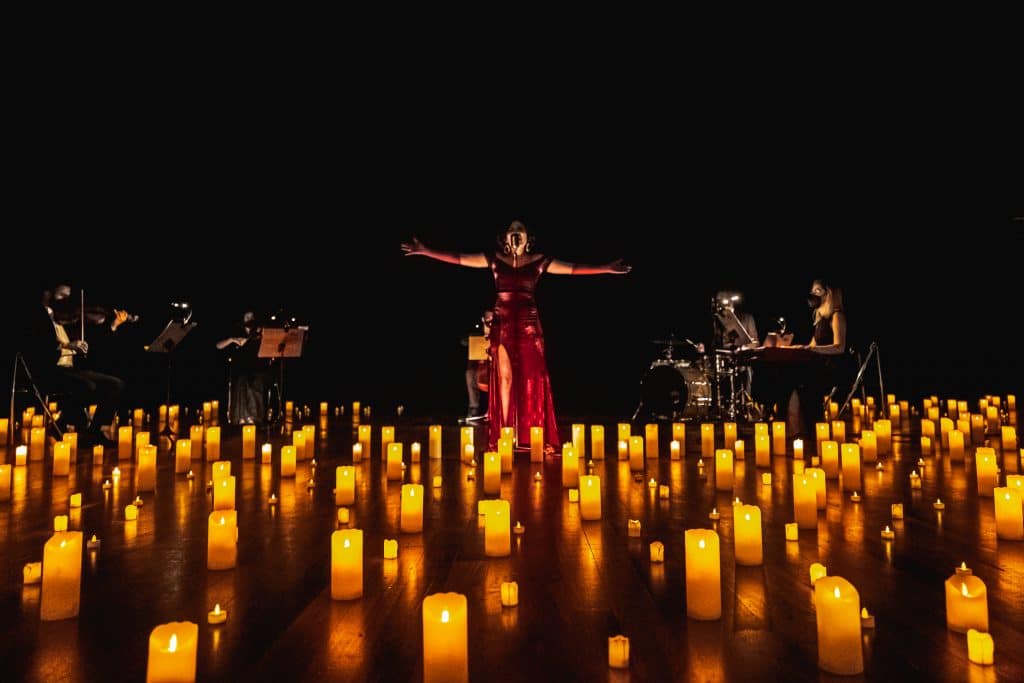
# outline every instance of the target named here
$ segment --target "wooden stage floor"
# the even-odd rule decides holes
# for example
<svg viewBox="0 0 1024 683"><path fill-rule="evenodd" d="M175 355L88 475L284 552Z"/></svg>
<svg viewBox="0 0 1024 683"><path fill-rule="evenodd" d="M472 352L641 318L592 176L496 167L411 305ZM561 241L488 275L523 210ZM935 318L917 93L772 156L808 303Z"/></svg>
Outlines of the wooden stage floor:
<svg viewBox="0 0 1024 683"><path fill-rule="evenodd" d="M209 463L193 459L194 481L173 473L173 458L160 451L156 493L146 494L138 522L125 523L122 508L134 498L132 464L122 461L120 485L107 493L100 489L115 463L110 452L101 466L84 453L67 478L51 478L49 459L15 471L11 500L0 505L0 679L14 681L143 681L149 632L158 623L189 620L199 623L198 680L418 681L422 675L421 600L429 593L455 591L468 596L470 679L481 681L804 681L832 679L817 669L816 625L807 568L816 561L853 583L878 624L863 636L866 680L1024 681L1024 542L997 541L992 498L978 499L971 455L966 466L928 456L922 491L911 491L908 476L920 456L917 434L896 434L895 454L883 457L884 472L865 467L863 501L854 504L831 480L816 531L801 531L798 543L784 541L784 523L792 521L791 457L772 457L772 485L762 485L747 433L747 461L737 463L734 494L716 493L710 461L705 479L698 477L699 427L688 425L687 456L678 462L668 459L668 425L661 427L661 459L647 460L643 483L635 482L627 463L609 459L593 463L605 491L602 521L583 522L561 485L559 460L550 458L541 466L517 453L513 474L502 478L501 493L526 529L507 558L485 559L476 502L483 497L483 476L469 482L457 456L458 432L454 423L444 426L445 459L426 459L427 424L398 423L398 441L424 443L424 461L408 466L407 479L425 484L427 499L423 534L399 534L399 484L386 482L379 452L380 420L374 424L374 453L360 464L351 526L364 529L364 597L347 603L330 600L330 535L337 525L333 493L335 466L350 463L353 429L341 418L317 439L315 489L307 490L310 462L300 462L295 480L279 480L276 450L272 467L240 459L240 435L228 428L222 449L238 478L238 565L231 571L206 570ZM39 621L40 586L22 586L22 565L40 560L56 514L67 514L69 493L82 491L85 506L71 515L71 527L102 539L101 551L85 553L79 618L56 622ZM986 582L996 665L986 668L967 662L966 636L946 630L943 582L963 560ZM683 531L713 527L721 534L723 611L720 621L700 622L686 619ZM763 508L764 566L736 567L730 505L733 495ZM607 637L622 633L631 638L631 669L621 672L607 667ZM907 508L889 544L879 538L895 501ZM499 584L510 579L519 582L520 606L502 609ZM208 626L205 616L217 601L230 612L226 625ZM647 546L657 539L665 544L665 564L651 564ZM645 482L652 477L671 486L670 500L660 500ZM383 539L398 538L398 560L382 559ZM642 520L642 539L627 538L627 519ZM937 495L948 505L941 516L931 508ZM713 505L723 513L717 524L707 518ZM1003 464L1010 473L1020 466L1016 455ZM429 486L435 474L444 476L441 490ZM271 491L280 498L275 508L267 504ZM615 422L607 420L606 434L615 435Z"/></svg>

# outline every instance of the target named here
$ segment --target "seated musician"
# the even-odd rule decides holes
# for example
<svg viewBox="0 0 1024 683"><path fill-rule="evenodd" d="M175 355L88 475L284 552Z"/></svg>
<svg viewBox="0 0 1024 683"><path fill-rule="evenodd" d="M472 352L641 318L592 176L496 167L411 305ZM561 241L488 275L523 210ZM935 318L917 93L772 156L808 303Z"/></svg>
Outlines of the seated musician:
<svg viewBox="0 0 1024 683"><path fill-rule="evenodd" d="M785 352L813 354L793 377L798 405L789 404L791 418L796 410L800 417L798 429L792 438L804 438L806 453L809 445L815 444L815 423L823 419L823 409L825 396L846 379L845 374L849 368L847 353L847 324L843 304L842 290L821 279L813 280L807 304L813 309L813 332L811 341L805 345L787 345L779 342L778 347Z"/></svg>
<svg viewBox="0 0 1024 683"><path fill-rule="evenodd" d="M742 294L734 291L723 290L716 293L715 298L715 316L716 348L729 349L750 348L759 346L757 327L753 316L749 312L737 310L737 306L742 302Z"/></svg>
<svg viewBox="0 0 1024 683"><path fill-rule="evenodd" d="M468 399L468 407L467 416L462 422L481 420L486 418L488 394L489 388L490 358L483 360L468 360L465 372L465 377ZM489 335L494 313L493 309L486 309L481 316L480 323L474 326L473 336L481 335L486 339ZM465 337L461 342L463 346L469 346L469 338Z"/></svg>
<svg viewBox="0 0 1024 683"><path fill-rule="evenodd" d="M71 289L66 285L60 285L43 291L41 310L35 309L26 329L27 339L25 355L37 378L48 389L70 392L64 401L65 407L61 412L61 421L75 426L82 434L81 445L103 444L108 446L114 444L109 430L126 384L115 376L80 367L81 358L88 352L88 344L83 340L72 340L60 318L55 317L55 307L60 310ZM90 422L84 408L90 403L98 404L96 411Z"/></svg>

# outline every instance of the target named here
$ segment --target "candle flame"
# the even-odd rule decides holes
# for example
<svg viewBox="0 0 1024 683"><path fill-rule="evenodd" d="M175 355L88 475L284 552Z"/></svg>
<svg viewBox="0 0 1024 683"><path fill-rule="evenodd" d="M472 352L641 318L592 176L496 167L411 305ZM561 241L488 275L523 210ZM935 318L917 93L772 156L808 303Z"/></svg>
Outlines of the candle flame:
<svg viewBox="0 0 1024 683"><path fill-rule="evenodd" d="M867 619L871 616L865 606L864 608L863 606L861 614L862 619Z"/></svg>
<svg viewBox="0 0 1024 683"><path fill-rule="evenodd" d="M967 569L966 563L964 562L963 563L962 561L960 569L965 570Z"/></svg>
<svg viewBox="0 0 1024 683"><path fill-rule="evenodd" d="M588 487L592 487L593 483L594 482L590 479L587 480Z"/></svg>
<svg viewBox="0 0 1024 683"><path fill-rule="evenodd" d="M887 524L885 527L885 532L888 533L891 531L889 526Z"/></svg>
<svg viewBox="0 0 1024 683"><path fill-rule="evenodd" d="M834 596L836 599L840 599L840 590L838 586L834 586Z"/></svg>
<svg viewBox="0 0 1024 683"><path fill-rule="evenodd" d="M698 543L698 546L700 549L704 549L705 547L705 543L704 539L700 539Z"/></svg>
<svg viewBox="0 0 1024 683"><path fill-rule="evenodd" d="M1009 492L1006 492L1005 495L1005 500L1009 501L1011 498Z"/></svg>
<svg viewBox="0 0 1024 683"><path fill-rule="evenodd" d="M746 513L745 515L745 519L746 521L750 521L751 518L749 513Z"/></svg>
<svg viewBox="0 0 1024 683"><path fill-rule="evenodd" d="M222 525L223 525L227 522L225 522L225 517L223 516L221 516L219 520L219 524Z"/></svg>
<svg viewBox="0 0 1024 683"><path fill-rule="evenodd" d="M66 546L66 542L65 540L61 540L60 547L63 548Z"/></svg>
<svg viewBox="0 0 1024 683"><path fill-rule="evenodd" d="M961 583L961 592L964 597L969 597L969 594L967 589L966 582L962 582L964 583Z"/></svg>
<svg viewBox="0 0 1024 683"><path fill-rule="evenodd" d="M221 607L220 609L219 603L216 603L213 611L215 615L219 615L221 612Z"/></svg>
<svg viewBox="0 0 1024 683"><path fill-rule="evenodd" d="M176 652L178 643L176 634L171 634L169 641L168 648L168 652Z"/></svg>
<svg viewBox="0 0 1024 683"><path fill-rule="evenodd" d="M712 513L715 514L717 514L717 508L713 507Z"/></svg>
<svg viewBox="0 0 1024 683"><path fill-rule="evenodd" d="M90 540L92 541L96 541L97 539L96 535L94 534L93 534Z"/></svg>
<svg viewBox="0 0 1024 683"><path fill-rule="evenodd" d="M444 623L449 623L450 619L450 614L448 610L442 610L441 617L441 622Z"/></svg>
<svg viewBox="0 0 1024 683"><path fill-rule="evenodd" d="M345 548L349 548L350 546L350 540L346 538L343 542L343 547Z"/></svg>
<svg viewBox="0 0 1024 683"><path fill-rule="evenodd" d="M409 493L410 497L414 497L415 495L415 489L409 489Z"/></svg>

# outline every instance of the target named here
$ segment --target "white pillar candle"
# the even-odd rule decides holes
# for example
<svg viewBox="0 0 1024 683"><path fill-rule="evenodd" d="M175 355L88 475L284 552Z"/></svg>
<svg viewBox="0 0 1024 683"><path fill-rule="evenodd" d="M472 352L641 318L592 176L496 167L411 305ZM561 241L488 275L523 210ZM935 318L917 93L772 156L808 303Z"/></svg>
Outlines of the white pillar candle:
<svg viewBox="0 0 1024 683"><path fill-rule="evenodd" d="M381 426L381 452L383 457L386 457L389 445L395 441L395 430L394 426ZM472 430L471 426L469 429Z"/></svg>
<svg viewBox="0 0 1024 683"><path fill-rule="evenodd" d="M243 425L242 430L242 459L254 459L256 451L256 430L255 425Z"/></svg>
<svg viewBox="0 0 1024 683"><path fill-rule="evenodd" d="M734 470L733 455L732 451L725 449L720 449L715 452L715 465L716 489L720 491L731 491L734 484Z"/></svg>
<svg viewBox="0 0 1024 683"><path fill-rule="evenodd" d="M686 437L686 424L682 422L672 422L672 440L678 440L681 444L685 445Z"/></svg>
<svg viewBox="0 0 1024 683"><path fill-rule="evenodd" d="M210 513L208 520L208 547L207 566L209 570L222 570L234 568L236 563L237 551L237 513L233 510L223 510Z"/></svg>
<svg viewBox="0 0 1024 683"><path fill-rule="evenodd" d="M45 544L42 568L42 593L40 607L40 618L44 621L61 620L78 616L81 590L81 573L83 546L82 533L77 531L63 531L55 533Z"/></svg>
<svg viewBox="0 0 1024 683"><path fill-rule="evenodd" d="M513 468L513 439L508 437L503 437L498 440L497 446L498 448L497 453L499 457L500 469L500 473L511 473Z"/></svg>
<svg viewBox="0 0 1024 683"><path fill-rule="evenodd" d="M701 423L701 441L702 457L707 458L713 457L715 449L714 444L715 439L714 434L714 424L710 423Z"/></svg>
<svg viewBox="0 0 1024 683"><path fill-rule="evenodd" d="M594 460L603 460L605 457L605 431L603 425L591 425L591 458Z"/></svg>
<svg viewBox="0 0 1024 683"><path fill-rule="evenodd" d="M399 442L389 442L386 448L386 477L388 481L400 481L403 476L403 471L402 467L403 461L403 444Z"/></svg>
<svg viewBox="0 0 1024 683"><path fill-rule="evenodd" d="M423 627L423 683L468 683L469 678L468 663L468 632L467 617L468 613L466 596L458 593L435 593L424 598L422 611Z"/></svg>
<svg viewBox="0 0 1024 683"><path fill-rule="evenodd" d="M585 458L585 424L579 423L573 423L571 426L571 442L579 458Z"/></svg>
<svg viewBox="0 0 1024 683"><path fill-rule="evenodd" d="M485 516L485 556L490 557L498 557L507 556L511 553L510 514L509 502L504 500L496 500Z"/></svg>
<svg viewBox="0 0 1024 683"><path fill-rule="evenodd" d="M643 437L637 436L631 436L629 440L629 455L630 469L634 471L640 471L644 469L644 459L643 455L644 441Z"/></svg>
<svg viewBox="0 0 1024 683"><path fill-rule="evenodd" d="M531 462L543 462L544 454L544 429L540 426L532 426L530 430L531 442L531 454L530 458Z"/></svg>
<svg viewBox="0 0 1024 683"><path fill-rule="evenodd" d="M864 430L861 434L861 440L860 445L863 462L876 462L878 452L876 435L874 431L868 430Z"/></svg>
<svg viewBox="0 0 1024 683"><path fill-rule="evenodd" d="M830 439L829 425L828 423L818 422L816 425L816 453L821 456L822 450L822 444Z"/></svg>
<svg viewBox="0 0 1024 683"><path fill-rule="evenodd" d="M53 448L53 462L52 475L58 477L66 477L69 473L70 453L69 448L69 444L62 442L55 442Z"/></svg>
<svg viewBox="0 0 1024 683"><path fill-rule="evenodd" d="M421 463L421 444L418 442L412 442L410 449L410 455L411 463Z"/></svg>
<svg viewBox="0 0 1024 683"><path fill-rule="evenodd" d="M680 441L676 440L672 440L670 443L670 460L679 460L681 453L681 448Z"/></svg>
<svg viewBox="0 0 1024 683"><path fill-rule="evenodd" d="M196 673L196 660L198 633L198 625L192 622L172 622L159 625L153 629L149 638L146 683L191 683L195 681Z"/></svg>
<svg viewBox="0 0 1024 683"><path fill-rule="evenodd" d="M832 479L838 478L839 474L839 453L838 442L831 440L826 440L821 443L821 449L818 451L821 456L821 466L824 471L827 478Z"/></svg>
<svg viewBox="0 0 1024 683"><path fill-rule="evenodd" d="M738 434L737 427L737 423L733 422L725 422L723 426L724 443L723 446L726 449L733 450Z"/></svg>
<svg viewBox="0 0 1024 683"><path fill-rule="evenodd" d="M336 471L335 500L336 506L343 506L355 504L355 466L337 466Z"/></svg>
<svg viewBox="0 0 1024 683"><path fill-rule="evenodd" d="M877 440L878 452L881 455L887 454L890 450L891 446L891 422L888 420L876 420L873 425Z"/></svg>
<svg viewBox="0 0 1024 683"><path fill-rule="evenodd" d="M403 533L420 533L423 528L423 486L419 484L404 484L401 489L400 528Z"/></svg>
<svg viewBox="0 0 1024 683"><path fill-rule="evenodd" d="M494 451L484 452L483 458L484 480L484 493L490 495L496 495L500 493L501 470L501 464L499 455Z"/></svg>
<svg viewBox="0 0 1024 683"><path fill-rule="evenodd" d="M579 476L579 483L580 499L579 501L581 518L586 521L600 520L602 515L601 498L601 484L599 476Z"/></svg>
<svg viewBox="0 0 1024 683"><path fill-rule="evenodd" d="M963 462L965 458L964 441L965 434L958 430L949 433L949 448L950 460L953 462Z"/></svg>
<svg viewBox="0 0 1024 683"><path fill-rule="evenodd" d="M999 432L1000 422L998 407L991 405L987 407L985 412L987 427L987 431L992 434Z"/></svg>
<svg viewBox="0 0 1024 683"><path fill-rule="evenodd" d="M721 616L721 566L718 534L714 531L702 529L688 529L684 534L687 616L699 620L718 620Z"/></svg>
<svg viewBox="0 0 1024 683"><path fill-rule="evenodd" d="M993 489L998 485L998 463L995 451L991 448L977 448L975 456L978 495L988 497L993 496Z"/></svg>
<svg viewBox="0 0 1024 683"><path fill-rule="evenodd" d="M331 599L336 600L349 600L361 597L363 593L363 531L358 529L334 530L331 539L332 552L331 565Z"/></svg>
<svg viewBox="0 0 1024 683"><path fill-rule="evenodd" d="M804 456L804 443L802 439L795 439L793 442L794 461L803 460Z"/></svg>
<svg viewBox="0 0 1024 683"><path fill-rule="evenodd" d="M206 429L206 457L208 461L215 461L220 459L220 451L221 435L219 426L214 426Z"/></svg>
<svg viewBox="0 0 1024 683"><path fill-rule="evenodd" d="M741 505L734 508L735 558L737 565L756 566L763 564L763 544L760 507L753 505Z"/></svg>
<svg viewBox="0 0 1024 683"><path fill-rule="evenodd" d="M235 510L236 478L233 476L222 476L214 479L213 494L213 508L215 511L222 510Z"/></svg>
<svg viewBox="0 0 1024 683"><path fill-rule="evenodd" d="M357 439L361 447L361 453L362 457L369 458L372 456L371 444L372 436L372 425L359 425L357 429Z"/></svg>
<svg viewBox="0 0 1024 683"><path fill-rule="evenodd" d="M190 467L191 451L191 440L187 439L178 439L175 443L175 473L180 474L187 473Z"/></svg>
<svg viewBox="0 0 1024 683"><path fill-rule="evenodd" d="M306 452L306 433L300 430L296 430L292 432L292 445L295 452L296 461L303 461L308 459ZM207 441L208 455L209 458L209 438ZM381 451L386 454L386 449Z"/></svg>
<svg viewBox="0 0 1024 683"><path fill-rule="evenodd" d="M136 470L136 493L155 491L156 481L156 470L157 450L156 446L151 445L147 445L140 448Z"/></svg>
<svg viewBox="0 0 1024 683"><path fill-rule="evenodd" d="M793 491L794 518L799 528L808 529L817 529L816 483L805 471L805 475L793 475L794 486Z"/></svg>
<svg viewBox="0 0 1024 683"><path fill-rule="evenodd" d="M859 491L863 489L861 471L862 473L860 448L857 444L851 443L844 443L842 446L842 463L843 489L847 491Z"/></svg>
<svg viewBox="0 0 1024 683"><path fill-rule="evenodd" d="M1016 428L1013 426L1002 426L1001 431L1001 440L1002 452L1005 454L1013 454L1017 449L1018 440L1017 442Z"/></svg>
<svg viewBox="0 0 1024 683"><path fill-rule="evenodd" d="M863 672L863 662L861 638L861 614L859 594L852 584L841 577L825 577L815 582L814 587L818 643L818 667L827 672L840 675L855 675Z"/></svg>
<svg viewBox="0 0 1024 683"><path fill-rule="evenodd" d="M755 463L757 467L770 467L771 463L770 458L770 445L767 433L755 435Z"/></svg>
<svg viewBox="0 0 1024 683"><path fill-rule="evenodd" d="M14 460L15 467L22 467L26 466L28 452L28 448L24 445L20 445L15 448L15 462Z"/></svg>
<svg viewBox="0 0 1024 683"><path fill-rule="evenodd" d="M995 509L995 516L997 531L997 538L1008 540L1024 540L1024 509L1021 494L1017 487L1008 487L995 487L993 494Z"/></svg>
<svg viewBox="0 0 1024 683"><path fill-rule="evenodd" d="M786 455L786 424L782 421L777 421L772 423L773 452L777 455Z"/></svg>
<svg viewBox="0 0 1024 683"><path fill-rule="evenodd" d="M987 600L987 589L983 581L978 577L968 574L963 574L958 571L945 581L945 590L947 627L954 632L964 633L973 628L987 633L989 624Z"/></svg>
<svg viewBox="0 0 1024 683"><path fill-rule="evenodd" d="M628 442L631 436L631 425L628 423L618 423L617 426L618 440L624 440Z"/></svg>
<svg viewBox="0 0 1024 683"><path fill-rule="evenodd" d="M658 459L659 455L659 449L658 445L659 437L657 424L647 424L645 427L645 436L646 458Z"/></svg>
<svg viewBox="0 0 1024 683"><path fill-rule="evenodd" d="M286 445L281 447L280 476L283 478L294 478L296 470L296 455L294 445Z"/></svg>
<svg viewBox="0 0 1024 683"><path fill-rule="evenodd" d="M130 425L118 427L118 460L129 460L132 456L133 431Z"/></svg>
<svg viewBox="0 0 1024 683"><path fill-rule="evenodd" d="M474 428L469 426L460 428L460 448L459 453L464 457L467 445L471 445L475 446L474 439Z"/></svg>
<svg viewBox="0 0 1024 683"><path fill-rule="evenodd" d="M618 461L629 461L628 442L625 440L619 440L617 444L618 452Z"/></svg>
<svg viewBox="0 0 1024 683"><path fill-rule="evenodd" d="M428 450L430 459L440 459L442 456L442 425L429 425L428 432Z"/></svg>
<svg viewBox="0 0 1024 683"><path fill-rule="evenodd" d="M838 420L834 420L832 423L832 440L837 442L839 444L845 443L846 437L845 422Z"/></svg>
<svg viewBox="0 0 1024 683"><path fill-rule="evenodd" d="M579 459L574 447L569 443L563 444L562 461L562 484L563 488L576 488L579 484Z"/></svg>

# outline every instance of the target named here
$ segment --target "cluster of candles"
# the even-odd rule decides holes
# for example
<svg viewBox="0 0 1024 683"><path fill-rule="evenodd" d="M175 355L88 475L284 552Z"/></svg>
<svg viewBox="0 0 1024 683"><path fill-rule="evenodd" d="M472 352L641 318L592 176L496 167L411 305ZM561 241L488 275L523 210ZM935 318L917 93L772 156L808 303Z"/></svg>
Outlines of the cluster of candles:
<svg viewBox="0 0 1024 683"><path fill-rule="evenodd" d="M786 541L797 541L800 528L816 529L818 512L823 509L827 479L840 479L853 502L861 501L862 462L873 462L892 448L891 421L874 419L874 430L861 430L860 444L846 441L846 422L834 419L816 428L821 467L805 467L802 440L792 442L794 522L785 524ZM238 532L235 505L236 482L229 461L220 461L220 430L213 422L214 405L204 405L203 422L175 445L175 472L193 478L189 466L194 453L212 463L212 509L208 521L207 567L211 570L232 569L236 562ZM862 673L860 629L874 627L874 617L861 608L857 589L842 577L829 577L823 566L811 565L817 616L820 668L836 674ZM83 537L80 531L67 531L67 516L57 516L54 535L44 545L43 562L25 565L25 582L42 582L41 619L71 619L78 614ZM425 680L468 679L467 598L459 593L439 593L423 599ZM714 620L721 617L721 566L719 533L713 529L688 529L684 535L687 615L695 620ZM985 584L963 565L946 582L947 620L950 630L967 633L970 661L992 663ZM585 425L572 425L572 441L562 447L561 480L584 521L601 520L601 479L591 474L593 462L604 458L604 427L592 425L588 474L581 474L579 464L585 453ZM980 445L975 452L979 495L994 497L998 537L1024 540L1023 477L1007 476L1007 486L999 487L996 451ZM160 681L169 671L182 680L194 680L197 625L187 622L160 625L151 632L147 678ZM978 414L951 425L957 415L966 416L966 406L953 401L936 437L937 408L926 401L920 441L923 456L946 451L954 462L963 460L964 443L978 444ZM363 530L339 527L331 536L331 597L336 600L355 600L363 595ZM125 520L136 520L143 501L139 494L156 490L156 445L149 445L149 432L134 433L148 420L136 410L134 424L119 427L117 459L135 459L135 500L125 508ZM724 424L724 448L715 449L715 424L701 424L701 477L705 458L712 460L717 491L733 491L735 461L744 457L735 422ZM761 509L736 500L732 506L735 560L738 565L760 565L763 561ZM512 528L509 500L479 500L478 509L484 520L484 551L489 558L511 554L510 534L525 532L520 521ZM659 425L646 425L643 437L631 434L629 423L618 425L618 454L636 472L645 470L645 460L658 457ZM512 471L514 434L506 427L495 451L482 454L484 494L499 495L501 476ZM756 424L753 442L756 467L770 467L770 455L786 455L785 424ZM280 476L294 478L296 461L309 459L315 446L316 427L308 425L293 431L292 443L281 448ZM405 482L401 487L399 527L404 534L423 530L424 486ZM347 526L356 496L356 465L336 467L334 494L339 526ZM381 446L387 481L402 481L406 470L402 442L395 442L393 426L381 429ZM1017 449L1015 427L999 424L999 411L985 405L981 434L1000 428L1002 449ZM54 446L53 476L66 476L78 443L73 433ZM359 434L351 455L354 464L370 453L371 426L358 424L362 412L356 402L351 413ZM609 667L629 666L629 638L621 635L609 638ZM460 429L460 452L472 472L476 467L472 427ZM675 461L682 456L686 425L674 423L668 455ZM428 458L441 458L441 425L428 427ZM255 428L243 427L242 460L256 458ZM531 434L531 462L543 461L543 429L534 426ZM501 583L502 606L518 605L518 583ZM657 540L649 544L650 562L664 563L664 544ZM228 613L217 603L207 616L209 624L224 623ZM897 422L912 411L890 399L889 415ZM647 485L663 500L670 499L670 488L651 479ZM384 540L384 559L397 559L398 540ZM10 467L0 465L0 494L9 490ZM627 520L628 536L641 537L641 520ZM420 461L420 443L412 443L409 454L413 464ZM916 470L910 475L911 489L920 489L922 477ZM892 520L903 519L903 504L892 504ZM25 465L25 446L17 447L15 466ZM262 463L270 463L271 445L262 445ZM89 551L99 550L100 542L94 535L85 545ZM34 450L40 442L34 425L29 441ZM70 508L81 507L81 493L73 493ZM881 538L892 541L896 533L886 525ZM771 486L771 473L762 473L761 484ZM867 413L854 401L855 419ZM172 413L161 406L161 425ZM716 507L708 516L714 523L721 516ZM121 472L116 466L111 474L116 486ZM939 512L946 506L937 498L933 506ZM917 466L923 473L928 464L922 457ZM440 476L433 478L434 488L442 486ZM321 416L328 414L327 404L321 404ZM542 482L539 470L532 480ZM273 492L267 502L277 504Z"/></svg>

